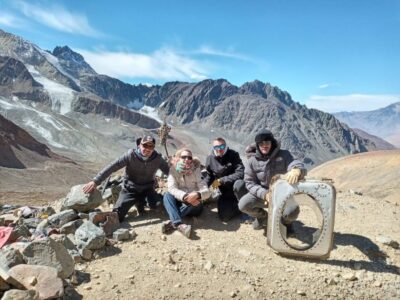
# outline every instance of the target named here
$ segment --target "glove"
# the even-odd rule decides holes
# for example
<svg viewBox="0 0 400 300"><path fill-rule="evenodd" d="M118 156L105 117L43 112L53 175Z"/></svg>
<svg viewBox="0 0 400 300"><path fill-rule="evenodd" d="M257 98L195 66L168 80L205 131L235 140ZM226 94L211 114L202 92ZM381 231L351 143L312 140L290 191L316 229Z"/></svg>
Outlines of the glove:
<svg viewBox="0 0 400 300"><path fill-rule="evenodd" d="M265 205L268 207L269 206L270 198L270 192L268 192L265 194L264 201Z"/></svg>
<svg viewBox="0 0 400 300"><path fill-rule="evenodd" d="M215 189L219 187L221 184L219 179L217 179L213 181L211 185L213 189L214 188Z"/></svg>
<svg viewBox="0 0 400 300"><path fill-rule="evenodd" d="M301 174L301 170L297 168L293 168L293 169L289 171L286 175L286 180L287 180L289 184L294 184L298 182L300 178Z"/></svg>

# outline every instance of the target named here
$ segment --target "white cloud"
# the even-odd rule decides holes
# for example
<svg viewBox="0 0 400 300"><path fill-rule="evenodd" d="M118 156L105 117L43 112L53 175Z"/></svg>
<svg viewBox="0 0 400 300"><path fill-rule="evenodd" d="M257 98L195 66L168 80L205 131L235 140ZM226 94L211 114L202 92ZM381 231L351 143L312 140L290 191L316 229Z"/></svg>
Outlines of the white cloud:
<svg viewBox="0 0 400 300"><path fill-rule="evenodd" d="M15 16L15 15L7 13L0 13L0 25L6 26L8 27L19 28L23 27L23 21Z"/></svg>
<svg viewBox="0 0 400 300"><path fill-rule="evenodd" d="M194 51L197 53L209 55L224 57L232 58L245 61L253 61L253 59L243 54L237 53L232 50L226 51L222 51L206 45L202 45L197 51Z"/></svg>
<svg viewBox="0 0 400 300"><path fill-rule="evenodd" d="M387 106L395 102L400 101L400 95L390 95L386 94L378 95L356 94L350 94L348 95L332 95L328 96L316 95L311 96L305 103L308 108L315 108L327 112L331 113L343 111L369 111L379 109Z"/></svg>
<svg viewBox="0 0 400 300"><path fill-rule="evenodd" d="M98 73L107 75L118 78L125 77L137 78L138 77L162 80L187 80L196 81L206 79L208 71L200 62L185 56L179 54L173 50L168 48L163 48L151 54L145 54L125 52L113 52L101 50L97 51L91 51L79 49L75 49L78 53L82 54L85 59Z"/></svg>
<svg viewBox="0 0 400 300"><path fill-rule="evenodd" d="M319 89L326 89L331 87L338 86L338 84L332 83L325 83L318 86Z"/></svg>
<svg viewBox="0 0 400 300"><path fill-rule="evenodd" d="M87 36L98 37L102 35L90 25L85 15L71 12L61 6L52 4L45 7L41 7L36 5L33 5L24 1L15 1L14 4L25 16L35 21L57 30L69 33L73 33Z"/></svg>

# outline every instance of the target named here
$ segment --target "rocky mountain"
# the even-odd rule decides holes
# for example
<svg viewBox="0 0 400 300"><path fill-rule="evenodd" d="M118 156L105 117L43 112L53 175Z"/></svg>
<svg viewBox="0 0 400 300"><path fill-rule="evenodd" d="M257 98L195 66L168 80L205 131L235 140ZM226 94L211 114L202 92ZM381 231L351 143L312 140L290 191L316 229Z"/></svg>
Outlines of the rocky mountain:
<svg viewBox="0 0 400 300"><path fill-rule="evenodd" d="M240 143L239 151L243 150L248 143L252 142L257 131L262 128L270 128L282 143L282 147L290 150L310 166L351 153L363 152L377 149L376 145L369 140L362 138L331 115L315 110L309 109L293 100L289 94L270 84L259 81L248 82L239 87L233 85L224 79L214 80L206 80L196 83L170 82L160 86L131 85L105 75L97 74L85 61L82 56L66 46L56 48L51 52L42 50L37 46L11 34L0 31L0 55L18 59L23 64L35 80L43 86L41 91L48 94L51 100L51 110L64 115L74 112L85 114L93 114L121 120L139 127L150 129L158 127L160 119L165 118L172 126L185 128L198 135L209 139L216 135L227 137L232 142ZM23 100L31 100L27 97Z"/></svg>
<svg viewBox="0 0 400 300"><path fill-rule="evenodd" d="M29 99L36 102L41 102L51 104L51 100L47 93L43 89L43 85L37 82L28 71L23 63L11 57L0 56L0 95L8 97L12 97L14 96Z"/></svg>
<svg viewBox="0 0 400 300"><path fill-rule="evenodd" d="M348 127L342 124L332 115L308 108L292 100L289 94L269 84L258 81L249 82L239 87L234 86L224 79L218 80L207 80L197 83L183 83L175 82L166 84L161 87L155 87L143 97L146 104L150 102L159 107L159 113L165 115L172 124L181 125L211 135L224 135L245 145L253 141L256 132L262 128L269 128L282 143L283 148L289 149L297 156L303 158L304 162L310 165L317 164L330 159L348 154L378 149L371 141L362 138Z"/></svg>
<svg viewBox="0 0 400 300"><path fill-rule="evenodd" d="M35 139L26 131L1 115L0 116L0 167L23 169L28 167L32 167L42 163L48 160L55 160L73 163L72 161L68 159L56 154L49 149L46 145L39 142Z"/></svg>
<svg viewBox="0 0 400 300"><path fill-rule="evenodd" d="M340 112L334 114L336 118L353 128L357 128L367 132L373 135L379 136L397 147L400 147L400 102L396 102L386 107L371 111L349 112Z"/></svg>

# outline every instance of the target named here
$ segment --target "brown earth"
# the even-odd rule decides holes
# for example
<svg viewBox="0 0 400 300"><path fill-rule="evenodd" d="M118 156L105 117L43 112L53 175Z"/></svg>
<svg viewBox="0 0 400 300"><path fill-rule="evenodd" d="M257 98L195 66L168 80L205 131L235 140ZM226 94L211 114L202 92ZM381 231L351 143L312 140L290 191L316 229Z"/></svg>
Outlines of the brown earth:
<svg viewBox="0 0 400 300"><path fill-rule="evenodd" d="M161 221L168 219L165 212L148 211L142 216L131 215L122 225L135 230L137 237L133 240L110 246L96 254L97 259L77 266L80 284L76 288L75 298L92 299L240 299L400 299L400 250L379 243L376 239L381 234L400 242L400 210L397 196L399 191L399 179L396 166L399 156L398 152L379 152L362 155L356 155L330 162L310 173L315 176L334 177L337 187L336 218L333 250L327 260L316 260L284 257L274 253L267 245L263 231L255 231L249 224L241 224L239 218L227 223L220 222L217 217L215 203L208 204L200 218L187 220L193 225L195 234L190 241L177 232L169 235L162 235L160 229ZM362 195L351 193L349 189L362 191ZM393 187L384 192L383 187Z"/></svg>
<svg viewBox="0 0 400 300"><path fill-rule="evenodd" d="M256 231L248 224L242 224L238 218L226 223L218 221L215 202L208 204L200 217L186 220L195 228L191 241L177 232L167 235L161 233L161 221L168 219L164 211L149 211L137 217L134 210L121 227L132 228L138 235L135 239L109 246L95 254L96 259L76 265L76 275L78 283L75 291L67 290L67 299L210 299L400 299L400 251L377 241L379 234L400 242L399 171L399 151L384 151L345 157L329 162L311 171L309 176L333 178L337 190L334 246L329 258L325 260L316 260L285 257L277 254L268 246L263 231ZM85 182L94 174L78 166L61 165L50 162L44 169L20 170L0 169L0 179L4 179L7 173L7 185L0 184L0 203L13 203L12 199L19 199L18 204L43 204L64 195L73 184Z"/></svg>

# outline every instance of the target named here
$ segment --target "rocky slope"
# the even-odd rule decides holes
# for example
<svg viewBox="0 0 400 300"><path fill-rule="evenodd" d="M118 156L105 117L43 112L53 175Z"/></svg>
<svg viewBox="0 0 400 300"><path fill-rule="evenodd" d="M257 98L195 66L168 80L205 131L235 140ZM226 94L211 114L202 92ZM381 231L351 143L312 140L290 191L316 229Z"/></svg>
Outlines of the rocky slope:
<svg viewBox="0 0 400 300"><path fill-rule="evenodd" d="M52 103L47 93L43 90L43 86L35 80L26 68L24 64L17 60L11 57L0 56L0 95L7 97L12 97L14 96L32 100L31 101L47 103L48 105Z"/></svg>
<svg viewBox="0 0 400 300"><path fill-rule="evenodd" d="M367 139L371 141L376 145L378 149L383 150L389 150L396 149L396 147L390 143L383 139L377 136L370 134L369 133L357 128L352 128L352 130L356 132L359 136L365 139Z"/></svg>
<svg viewBox="0 0 400 300"><path fill-rule="evenodd" d="M57 160L63 162L73 163L72 161L54 153L44 144L40 143L36 140L27 132L10 121L1 115L0 116L0 167L23 169L22 168L32 167L43 164L46 160Z"/></svg>

